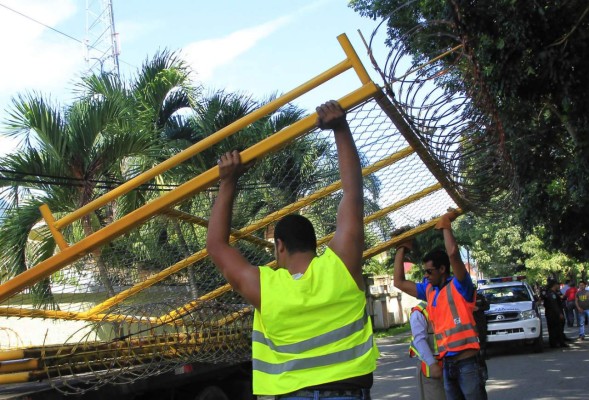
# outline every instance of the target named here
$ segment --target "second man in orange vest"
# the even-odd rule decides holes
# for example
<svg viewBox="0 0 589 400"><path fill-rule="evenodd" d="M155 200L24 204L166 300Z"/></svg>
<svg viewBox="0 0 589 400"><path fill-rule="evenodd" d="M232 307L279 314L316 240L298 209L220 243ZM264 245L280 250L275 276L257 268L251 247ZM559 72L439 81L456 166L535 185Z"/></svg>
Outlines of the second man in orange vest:
<svg viewBox="0 0 589 400"><path fill-rule="evenodd" d="M398 289L421 300L427 300L427 309L433 325L440 357L443 358L443 375L445 392L447 400L486 400L485 375L479 359L479 351L480 347L473 314L475 302L475 287L460 256L459 250L452 231L451 223L459 214L449 211L440 218L435 228L443 232L446 251L431 251L423 259L425 277L424 281L418 283L406 280L403 265L405 255L411 248L411 242L402 243L398 246L394 266L394 284Z"/></svg>

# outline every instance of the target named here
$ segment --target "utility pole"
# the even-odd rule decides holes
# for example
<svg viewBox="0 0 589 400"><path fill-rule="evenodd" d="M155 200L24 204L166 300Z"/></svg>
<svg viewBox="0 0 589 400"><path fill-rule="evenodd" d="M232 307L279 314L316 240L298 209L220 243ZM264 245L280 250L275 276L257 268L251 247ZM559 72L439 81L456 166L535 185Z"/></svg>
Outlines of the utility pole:
<svg viewBox="0 0 589 400"><path fill-rule="evenodd" d="M108 73L120 76L118 55L120 54L119 47L118 34L115 29L112 0L86 0L86 32L85 45L86 53L85 58L87 65L89 71Z"/></svg>

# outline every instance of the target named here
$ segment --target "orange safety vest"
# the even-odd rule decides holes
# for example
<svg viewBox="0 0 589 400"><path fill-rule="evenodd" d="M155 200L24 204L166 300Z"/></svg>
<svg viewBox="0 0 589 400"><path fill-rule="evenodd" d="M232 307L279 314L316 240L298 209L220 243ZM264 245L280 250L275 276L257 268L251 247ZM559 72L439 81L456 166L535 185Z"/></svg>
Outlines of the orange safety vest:
<svg viewBox="0 0 589 400"><path fill-rule="evenodd" d="M451 281L440 289L436 302L436 306L432 305L434 300L435 290L430 283L426 288L426 293L428 305L428 309L434 328L439 353L442 358L449 352L460 352L469 349L480 350L479 340L473 315L473 311L477 295L473 295L473 300L467 301L459 292Z"/></svg>
<svg viewBox="0 0 589 400"><path fill-rule="evenodd" d="M443 361L439 358L437 344L434 335L433 327L430 320L429 315L426 308L421 304L419 304L411 309L411 312L420 312L425 318L427 322L427 341L430 348L435 358L438 359L438 364L441 368L443 365ZM430 370L429 366L423 359L421 355L418 350L414 344L414 338L412 335L409 350L409 354L411 358L418 357L421 361L421 370L424 376L430 377Z"/></svg>

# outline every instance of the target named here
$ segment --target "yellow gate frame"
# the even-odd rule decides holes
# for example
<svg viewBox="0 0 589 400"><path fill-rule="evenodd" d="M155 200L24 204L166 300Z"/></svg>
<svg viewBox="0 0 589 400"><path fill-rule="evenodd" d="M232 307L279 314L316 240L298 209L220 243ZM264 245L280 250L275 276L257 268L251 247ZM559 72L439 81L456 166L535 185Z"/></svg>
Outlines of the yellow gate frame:
<svg viewBox="0 0 589 400"><path fill-rule="evenodd" d="M114 189L97 199L58 220L54 219L47 205L40 206L40 211L59 248L59 252L1 285L0 290L0 303L86 255L98 247L120 236L155 215L164 214L200 225L206 225L207 220L172 209L173 205L214 184L218 179L218 166L214 167L178 187L74 244L67 244L60 231L70 224L237 132L302 95L350 69L354 70L363 86L338 100L344 109L348 110L371 99L375 100L395 124L410 146L363 169L364 176L394 163L416 152L439 183L410 196L365 218L366 224L435 191L445 189L454 201L464 209L464 201L454 189L440 167L423 146L403 117L390 102L384 93L370 78L346 35L342 34L337 38L347 58L309 81L256 110L149 170ZM68 320L107 321L129 321L130 316L106 314L105 312L126 299L207 256L206 248L153 275L146 280L112 297L84 312L68 312L56 310L27 310L10 307L0 307L0 315L8 316L54 318ZM240 153L244 163L276 151L314 129L316 117L315 112ZM262 246L271 247L270 243L249 234L269 224L278 218L317 200L341 188L342 183L338 181L240 230L231 232L231 242L241 239L253 241ZM195 308L204 301L214 298L232 289L227 284L165 315L152 318L155 323L174 323L180 315ZM431 228L438 220L433 220L401 235L384 242L364 252L365 259L385 251L406 238ZM318 240L319 245L330 241L331 235Z"/></svg>

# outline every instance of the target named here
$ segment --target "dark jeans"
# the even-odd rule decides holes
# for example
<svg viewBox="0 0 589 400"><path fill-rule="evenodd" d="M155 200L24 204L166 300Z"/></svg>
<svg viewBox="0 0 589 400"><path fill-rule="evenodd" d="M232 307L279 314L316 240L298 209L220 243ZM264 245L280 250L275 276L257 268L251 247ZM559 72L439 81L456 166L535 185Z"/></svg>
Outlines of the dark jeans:
<svg viewBox="0 0 589 400"><path fill-rule="evenodd" d="M443 371L444 387L447 400L487 400L487 395L485 387L486 376L486 370L479 356L475 356L459 360L454 360L450 357L445 357Z"/></svg>
<svg viewBox="0 0 589 400"><path fill-rule="evenodd" d="M578 315L574 301L566 301L566 304L564 308L566 321L568 326L571 327L573 326L575 321L577 320L578 322Z"/></svg>
<svg viewBox="0 0 589 400"><path fill-rule="evenodd" d="M549 343L551 347L563 346L565 343L565 338L563 330L564 328L564 320L561 320L559 316L548 315L546 318L548 330L549 338Z"/></svg>
<svg viewBox="0 0 589 400"><path fill-rule="evenodd" d="M275 399L284 400L317 400L321 399L342 400L371 400L369 389L355 390L343 390L339 391L325 390L307 390L303 389L295 392L283 395L275 396Z"/></svg>

